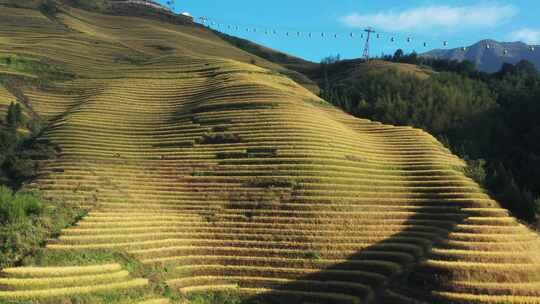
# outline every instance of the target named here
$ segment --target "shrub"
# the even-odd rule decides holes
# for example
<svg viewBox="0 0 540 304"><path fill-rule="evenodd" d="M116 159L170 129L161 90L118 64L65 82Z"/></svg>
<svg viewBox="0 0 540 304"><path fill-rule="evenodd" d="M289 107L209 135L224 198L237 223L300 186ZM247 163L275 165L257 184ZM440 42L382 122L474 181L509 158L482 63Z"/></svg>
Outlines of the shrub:
<svg viewBox="0 0 540 304"><path fill-rule="evenodd" d="M319 260L323 257L322 256L320 252L315 250L310 250L305 252L304 256L306 259Z"/></svg>
<svg viewBox="0 0 540 304"><path fill-rule="evenodd" d="M16 104L12 102L9 106L8 109L6 117L6 122L9 128L16 129L21 125L23 121L22 114L22 109L20 105L21 104Z"/></svg>
<svg viewBox="0 0 540 304"><path fill-rule="evenodd" d="M286 201L290 199L290 196L284 191L273 189L265 189L256 192L250 191L230 193L228 198L229 202L227 206L228 209L233 209L238 208L240 205L242 209L248 209L248 213L251 213L251 211L260 210L275 210L281 208L281 203ZM251 215L245 214L247 217L251 217ZM249 202L249 205L244 203Z"/></svg>
<svg viewBox="0 0 540 304"><path fill-rule="evenodd" d="M196 171L192 171L191 176L199 177L210 176L214 176L215 174L213 172L209 171L202 171L194 170Z"/></svg>
<svg viewBox="0 0 540 304"><path fill-rule="evenodd" d="M247 154L242 152L219 152L217 153L216 154L216 158L219 159L231 159L246 158L247 156Z"/></svg>
<svg viewBox="0 0 540 304"><path fill-rule="evenodd" d="M58 9L54 1L50 0L47 0L39 6L40 11L45 15L48 16L55 16L58 11Z"/></svg>
<svg viewBox="0 0 540 304"><path fill-rule="evenodd" d="M40 61L32 58L17 56L10 56L6 57L0 57L0 64L4 64L9 68L16 71L33 74L39 77L41 81L45 82L49 80L68 80L72 79L76 76L69 72L65 71L62 67L50 64L46 62Z"/></svg>
<svg viewBox="0 0 540 304"><path fill-rule="evenodd" d="M40 134L44 127L44 123L40 118L34 117L27 122L27 126L30 132L31 132L31 136L36 137Z"/></svg>
<svg viewBox="0 0 540 304"><path fill-rule="evenodd" d="M149 47L153 47L161 51L171 51L175 50L175 48L170 46L155 44L157 45L148 45Z"/></svg>
<svg viewBox="0 0 540 304"><path fill-rule="evenodd" d="M466 159L466 161L468 165L465 169L465 174L472 179L483 186L486 181L487 174L486 171L486 161L483 159L475 159L477 160Z"/></svg>
<svg viewBox="0 0 540 304"><path fill-rule="evenodd" d="M270 158L278 156L277 155L277 149L275 148L248 148L246 152L248 157L266 158Z"/></svg>
<svg viewBox="0 0 540 304"><path fill-rule="evenodd" d="M293 180L291 180L283 178L254 178L256 179L249 180L245 185L249 187L272 188L292 188L296 186L298 184Z"/></svg>
<svg viewBox="0 0 540 304"><path fill-rule="evenodd" d="M275 148L248 148L247 151L247 153L253 154L262 153L269 153L273 154L277 153L277 149Z"/></svg>
<svg viewBox="0 0 540 304"><path fill-rule="evenodd" d="M39 250L46 239L59 233L60 230L70 225L83 215L82 210L71 205L59 203L54 205L43 201L39 194L28 192L22 192L16 193L4 186L0 186L0 268L12 266L27 256Z"/></svg>
<svg viewBox="0 0 540 304"><path fill-rule="evenodd" d="M30 194L20 193L14 194L8 187L0 187L0 223L6 224L13 223L19 223L30 217L40 216L43 210L43 206L39 199L35 196Z"/></svg>
<svg viewBox="0 0 540 304"><path fill-rule="evenodd" d="M28 221L22 222L13 224L3 225L0 228L0 268L8 267L13 265L38 248L45 238L44 231L37 226Z"/></svg>
<svg viewBox="0 0 540 304"><path fill-rule="evenodd" d="M138 58L122 55L115 57L114 60L115 63L123 63L136 65L140 65L144 63L145 61L144 59Z"/></svg>
<svg viewBox="0 0 540 304"><path fill-rule="evenodd" d="M226 132L228 128L227 126L215 126L212 128L212 132Z"/></svg>
<svg viewBox="0 0 540 304"><path fill-rule="evenodd" d="M201 142L203 144L222 144L233 143L237 143L241 142L241 138L237 135L233 133L212 133L208 134L205 134L202 139Z"/></svg>
<svg viewBox="0 0 540 304"><path fill-rule="evenodd" d="M196 304L212 304L216 303L227 304L239 304L244 303L240 295L233 292L221 291L223 292L210 292L203 294L196 294L189 297L189 303Z"/></svg>

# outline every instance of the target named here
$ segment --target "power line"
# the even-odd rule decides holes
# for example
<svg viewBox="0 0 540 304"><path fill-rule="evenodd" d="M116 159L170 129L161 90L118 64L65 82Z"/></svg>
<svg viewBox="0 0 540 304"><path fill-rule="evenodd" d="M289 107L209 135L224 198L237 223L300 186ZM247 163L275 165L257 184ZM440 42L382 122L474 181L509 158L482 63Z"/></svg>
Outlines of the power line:
<svg viewBox="0 0 540 304"><path fill-rule="evenodd" d="M371 45L375 40L383 42L398 43L401 41L408 43L415 41L421 42L421 45L426 49L430 44L434 47L440 46L446 49L449 45L448 40L443 40L433 41L433 38L427 39L420 39L420 37L407 36L402 34L392 33L376 30L372 27L368 27L360 32L356 31L346 32L341 32L318 30L311 31L309 30L292 29L290 28L278 30L274 27L262 26L231 24L227 24L227 22L217 22L217 20L210 19L206 17L200 17L201 24L210 27L214 26L213 29L221 32L225 32L218 29L222 27L232 32L234 31L238 32L241 28L245 28L245 32L264 33L264 35L280 37L280 36L292 39L312 39L318 37L321 39L364 39L363 31L366 33L363 57L369 60L369 56ZM530 52L535 52L535 46L529 44L528 48ZM499 51L504 55L510 53L505 48ZM462 47L459 49L464 52L469 49ZM492 47L488 44L483 46L487 49ZM435 43L432 44L428 43L428 40ZM365 29L372 29L369 32ZM403 37L402 40L396 37ZM375 33L375 38L371 35Z"/></svg>
<svg viewBox="0 0 540 304"><path fill-rule="evenodd" d="M311 38L316 37L325 38L344 39L348 37L351 39L364 39L364 35L353 32L342 33L322 31L303 31L303 32L295 30L282 30L278 31L274 29L273 30L266 28L260 31L256 28L245 26L245 32L260 32L266 35L270 35L278 37L281 36L296 38ZM217 28L213 28L216 30L221 31L222 25L212 22L207 25L217 25ZM238 31L240 26L232 26L228 25L226 29L230 30L234 27ZM395 42L395 38L391 37L391 42ZM381 40L381 33L376 37ZM201 23L207 24L205 19L205 21L201 21ZM294 32L297 35L293 35Z"/></svg>

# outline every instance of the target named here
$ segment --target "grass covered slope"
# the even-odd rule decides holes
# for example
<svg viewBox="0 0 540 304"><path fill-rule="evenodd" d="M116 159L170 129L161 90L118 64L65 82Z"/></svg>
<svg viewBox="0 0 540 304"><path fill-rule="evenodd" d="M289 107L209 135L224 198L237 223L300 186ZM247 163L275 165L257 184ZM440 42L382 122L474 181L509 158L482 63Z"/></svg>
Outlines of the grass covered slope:
<svg viewBox="0 0 540 304"><path fill-rule="evenodd" d="M204 29L130 17L106 16L71 8L58 13L54 22L34 10L2 8L0 22L0 53L37 58L75 75L69 80L55 80L41 85L19 84L20 96L27 98L33 110L49 123L42 136L61 147L60 157L43 162L38 179L32 185L49 197L64 199L89 209L89 214L75 226L64 230L59 238L49 241L43 258L26 261L26 267L5 269L0 280L0 302L21 303L21 294L31 295L30 303L49 303L78 296L88 303L163 303L189 299L198 304L214 292L266 303L357 303L374 302L403 303L414 299L442 303L540 303L538 291L538 236L512 218L461 172L464 164L425 131L406 127L396 127L354 118L331 106L279 72L280 67L257 58L258 66L249 64L252 57ZM113 259L78 265L78 257L115 251L148 271L135 271ZM20 26L35 23L35 28Z"/></svg>

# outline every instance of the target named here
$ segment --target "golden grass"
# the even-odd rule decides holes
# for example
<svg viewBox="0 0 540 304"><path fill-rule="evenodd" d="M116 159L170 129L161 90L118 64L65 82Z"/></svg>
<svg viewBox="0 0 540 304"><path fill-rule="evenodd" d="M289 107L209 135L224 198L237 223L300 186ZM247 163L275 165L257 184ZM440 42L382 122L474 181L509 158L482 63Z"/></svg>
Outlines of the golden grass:
<svg viewBox="0 0 540 304"><path fill-rule="evenodd" d="M501 295L498 296L494 295L481 295L461 293L445 292L433 292L433 295L445 301L453 301L453 303L476 303L499 304L536 304L540 303L540 297L536 296L523 296Z"/></svg>
<svg viewBox="0 0 540 304"><path fill-rule="evenodd" d="M81 275L97 274L101 273L118 271L121 270L121 265L117 264L106 264L102 265L83 266L63 267L29 267L7 268L3 269L2 272L9 275L20 277L56 277L60 276Z"/></svg>
<svg viewBox="0 0 540 304"><path fill-rule="evenodd" d="M209 293L218 291L222 291L237 290L239 285L235 284L223 284L221 285L213 285L199 286L195 286L182 288L181 287L180 292L184 294L203 293Z"/></svg>
<svg viewBox="0 0 540 304"><path fill-rule="evenodd" d="M62 286L79 284L82 285L104 282L127 278L130 272L124 271L115 272L100 274L69 276L53 277L13 278L0 278L0 285L4 286L22 288L50 288L56 286Z"/></svg>
<svg viewBox="0 0 540 304"><path fill-rule="evenodd" d="M134 279L129 281L117 283L111 283L100 285L93 285L72 287L60 288L55 288L40 290L7 291L0 291L0 299L8 299L21 300L34 299L53 298L69 296L79 294L84 294L118 290L129 289L141 287L144 287L149 284L147 279Z"/></svg>
<svg viewBox="0 0 540 304"><path fill-rule="evenodd" d="M163 298L159 299L151 299L138 302L135 304L169 304L171 303L169 299Z"/></svg>

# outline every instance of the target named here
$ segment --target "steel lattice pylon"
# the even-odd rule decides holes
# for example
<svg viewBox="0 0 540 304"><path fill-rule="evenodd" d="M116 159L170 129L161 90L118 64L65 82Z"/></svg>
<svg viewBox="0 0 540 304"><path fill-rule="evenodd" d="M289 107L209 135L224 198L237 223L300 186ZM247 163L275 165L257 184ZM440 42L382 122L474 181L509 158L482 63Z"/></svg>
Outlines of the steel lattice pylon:
<svg viewBox="0 0 540 304"><path fill-rule="evenodd" d="M375 31L373 28L369 27L364 30L367 34L366 37L366 41L363 53L363 57L365 58L366 62L369 61L369 56L370 42L371 34L376 32Z"/></svg>

